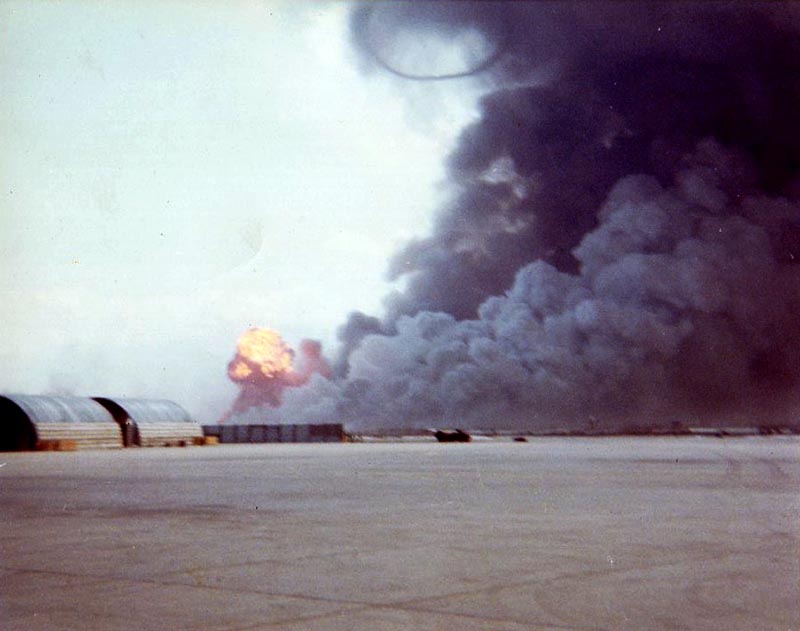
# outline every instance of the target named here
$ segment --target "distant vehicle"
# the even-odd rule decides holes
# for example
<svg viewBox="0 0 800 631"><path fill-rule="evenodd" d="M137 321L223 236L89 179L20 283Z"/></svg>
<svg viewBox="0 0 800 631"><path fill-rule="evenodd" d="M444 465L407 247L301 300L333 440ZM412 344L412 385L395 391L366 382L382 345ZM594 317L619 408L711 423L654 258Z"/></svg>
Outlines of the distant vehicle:
<svg viewBox="0 0 800 631"><path fill-rule="evenodd" d="M435 438L440 442L471 442L472 438L469 434L459 429L441 429L433 431Z"/></svg>

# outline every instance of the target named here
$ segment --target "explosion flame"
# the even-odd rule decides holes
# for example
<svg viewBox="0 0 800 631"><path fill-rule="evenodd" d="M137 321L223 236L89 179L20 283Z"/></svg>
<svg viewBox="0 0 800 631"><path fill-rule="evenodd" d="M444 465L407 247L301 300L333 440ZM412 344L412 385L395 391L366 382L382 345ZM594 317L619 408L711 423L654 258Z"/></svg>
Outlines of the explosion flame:
<svg viewBox="0 0 800 631"><path fill-rule="evenodd" d="M279 378L292 370L292 364L294 352L275 330L263 328L252 328L244 333L240 338L237 345L237 354L228 366L229 377L236 382L253 382L265 379L272 379Z"/></svg>
<svg viewBox="0 0 800 631"><path fill-rule="evenodd" d="M311 340L301 340L298 367L294 366L295 352L276 330L265 328L250 328L238 340L236 354L228 365L228 377L240 386L240 392L230 411L223 416L220 422L225 422L232 416L241 414L252 408L265 406L276 407L281 405L284 388L306 385L315 372L327 378L331 378L331 370L322 354L321 343Z"/></svg>

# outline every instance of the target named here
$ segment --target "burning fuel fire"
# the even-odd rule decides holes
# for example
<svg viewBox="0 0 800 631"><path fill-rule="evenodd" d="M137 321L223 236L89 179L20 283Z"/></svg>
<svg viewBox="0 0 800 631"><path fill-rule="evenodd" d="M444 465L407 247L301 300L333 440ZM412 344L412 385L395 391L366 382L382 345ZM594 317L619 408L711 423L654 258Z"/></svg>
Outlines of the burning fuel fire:
<svg viewBox="0 0 800 631"><path fill-rule="evenodd" d="M329 379L332 374L330 367L322 355L321 343L311 340L302 340L300 344L300 354L296 367L294 361L296 353L278 332L267 328L251 328L242 335L238 341L236 354L228 365L228 377L240 387L240 392L232 407L219 422L224 422L233 416L243 413L251 408L267 406L276 407L281 404L283 391L288 387L296 387L306 384L315 372Z"/></svg>

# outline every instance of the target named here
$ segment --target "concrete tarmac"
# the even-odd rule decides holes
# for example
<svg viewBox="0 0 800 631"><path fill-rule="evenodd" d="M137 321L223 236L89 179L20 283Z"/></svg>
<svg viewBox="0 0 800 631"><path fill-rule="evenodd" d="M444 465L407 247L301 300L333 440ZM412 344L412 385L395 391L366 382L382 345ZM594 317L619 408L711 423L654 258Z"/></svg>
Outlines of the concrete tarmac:
<svg viewBox="0 0 800 631"><path fill-rule="evenodd" d="M167 630L396 631L648 630L793 631L800 629L800 441L797 437L712 438L541 438L526 443L480 442L469 444L406 443L230 446L59 453L0 453L0 628L7 630Z"/></svg>

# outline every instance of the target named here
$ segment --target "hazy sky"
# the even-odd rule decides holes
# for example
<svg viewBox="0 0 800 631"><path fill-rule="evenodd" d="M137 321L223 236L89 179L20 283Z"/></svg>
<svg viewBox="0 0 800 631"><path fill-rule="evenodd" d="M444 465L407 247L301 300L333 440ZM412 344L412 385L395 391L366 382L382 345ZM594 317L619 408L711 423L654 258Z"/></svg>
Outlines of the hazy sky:
<svg viewBox="0 0 800 631"><path fill-rule="evenodd" d="M375 313L390 286L384 280L387 259L409 236L426 234L437 200L444 156L473 110L474 100L455 91L434 94L436 107L421 121L388 76L364 76L347 38L348 4L281 2L5 2L0 2L0 112L3 140L0 150L0 287L2 306L0 391L172 398L185 406L203 422L215 419L237 392L224 373L239 334L250 326L273 326L293 344L303 337L320 338L330 351L338 327L353 308Z"/></svg>

